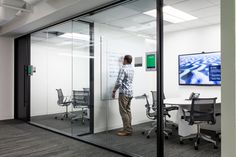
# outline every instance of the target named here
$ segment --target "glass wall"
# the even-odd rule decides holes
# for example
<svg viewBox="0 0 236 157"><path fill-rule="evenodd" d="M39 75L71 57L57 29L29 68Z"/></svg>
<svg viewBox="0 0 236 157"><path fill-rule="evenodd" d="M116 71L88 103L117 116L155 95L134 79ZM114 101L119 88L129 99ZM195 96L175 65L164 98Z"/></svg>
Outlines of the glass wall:
<svg viewBox="0 0 236 157"><path fill-rule="evenodd" d="M80 138L110 147L117 150L146 157L152 157L156 156L156 128L156 116L154 107L152 91L156 94L156 73L155 68L156 60L156 4L155 0L138 0L136 1L127 3L92 15L83 17L83 20L92 21L94 24L94 38L95 68L94 66L95 76L95 89L94 120L94 133ZM129 55L133 56L132 66L134 70L133 87L133 96L130 107L133 131L132 135L124 136L120 136L119 132L124 129L118 101L119 95L119 91L116 92L116 98L112 99L112 94L118 75L119 71L123 64L124 56Z"/></svg>
<svg viewBox="0 0 236 157"><path fill-rule="evenodd" d="M156 93L158 92L156 88L156 31L156 0L134 0L96 13L92 15L83 16L49 28L36 32L31 35L31 64L37 69L31 78L31 122L72 136L128 154L134 154L146 157L152 157L156 156L156 137L157 128L156 120L157 116L156 111ZM125 109L125 112L131 112L131 116L128 114L133 130L128 134L124 134L123 128L125 121L121 114L121 108L118 103L120 90L116 91L115 100L112 96L112 92L115 86L119 71L122 68L125 55L131 55L132 59L131 68L134 73L132 80L132 87L133 95L127 96L132 98L130 106Z"/></svg>
<svg viewBox="0 0 236 157"><path fill-rule="evenodd" d="M161 117L164 122L164 129L163 134L165 138L165 157L178 156L186 157L193 156L220 156L220 106L221 100L220 79L220 4L219 0L196 1L164 0L163 14L164 24L164 71L163 75L164 81L164 106L163 115L157 115L157 107L159 89L157 89L157 78L156 67L157 63L156 18L157 13L156 0L132 0L95 13L76 18L31 34L31 63L35 68L35 72L31 78L31 122L38 125L111 149L133 156L137 155L145 157L155 157L157 153L157 131L161 128L157 128L157 117ZM191 123L188 118L193 100L187 100L193 96L199 98L217 98L215 106L206 109L213 119L201 120ZM122 90L117 90L113 99L112 95L120 70L128 65L124 60L125 55L132 55L132 62L123 79L132 79L132 95L126 95L126 99L133 97L128 104L120 103ZM125 126L131 120L132 128L128 133ZM203 137L198 141L196 137ZM205 109L206 105L201 109ZM190 138L186 138L193 134Z"/></svg>
<svg viewBox="0 0 236 157"><path fill-rule="evenodd" d="M37 69L31 79L31 122L33 122L51 128L56 129L69 134L76 135L86 134L90 132L90 66L90 62L93 57L90 57L90 28L89 23L74 21L70 21L42 30L31 35L31 64Z"/></svg>
<svg viewBox="0 0 236 157"><path fill-rule="evenodd" d="M220 72L221 61L220 52L221 39L220 32L220 0L208 1L186 1L164 0L163 15L164 13L164 55L163 59L164 65L164 83L165 103L167 108L169 107L168 115L164 116L165 122L165 136L168 135L165 141L165 157L178 156L185 157L194 156L209 157L207 156L217 157L221 157L221 141L220 134L221 126L220 117L221 90L220 85L221 81ZM209 99L209 100L200 100L194 101L190 99L194 97ZM212 66L217 67L218 75L211 71ZM217 98L214 107L211 98ZM214 73L215 79L210 78Z"/></svg>

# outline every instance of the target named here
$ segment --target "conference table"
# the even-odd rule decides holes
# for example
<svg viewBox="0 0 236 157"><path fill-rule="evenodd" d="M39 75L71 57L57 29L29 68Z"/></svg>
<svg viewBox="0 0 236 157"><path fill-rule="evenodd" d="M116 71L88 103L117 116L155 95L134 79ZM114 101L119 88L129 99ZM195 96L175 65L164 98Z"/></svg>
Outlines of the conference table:
<svg viewBox="0 0 236 157"><path fill-rule="evenodd" d="M191 105L192 101L193 100L187 100L183 98L168 98L164 99L164 105L178 106L179 108L176 116L177 120L176 121L178 125L178 134L181 136L186 136L197 133L197 125L189 125L189 123L180 117L184 116L183 115L183 113L182 109L186 109L190 110ZM220 105L221 104L221 100L220 99L216 99L216 105Z"/></svg>

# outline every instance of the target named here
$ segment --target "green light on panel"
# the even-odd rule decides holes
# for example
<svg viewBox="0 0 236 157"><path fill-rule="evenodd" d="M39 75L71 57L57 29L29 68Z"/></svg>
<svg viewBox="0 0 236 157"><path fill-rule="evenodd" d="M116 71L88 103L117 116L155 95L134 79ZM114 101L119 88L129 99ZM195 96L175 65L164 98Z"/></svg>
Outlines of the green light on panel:
<svg viewBox="0 0 236 157"><path fill-rule="evenodd" d="M147 67L148 68L155 68L156 66L156 59L155 54L149 54L151 55L147 55L146 59Z"/></svg>

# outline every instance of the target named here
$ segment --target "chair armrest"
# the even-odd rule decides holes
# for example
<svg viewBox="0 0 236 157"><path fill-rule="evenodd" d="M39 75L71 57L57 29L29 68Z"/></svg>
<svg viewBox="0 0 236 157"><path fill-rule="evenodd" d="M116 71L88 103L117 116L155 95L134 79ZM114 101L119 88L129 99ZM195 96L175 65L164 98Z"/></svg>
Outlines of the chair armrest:
<svg viewBox="0 0 236 157"><path fill-rule="evenodd" d="M183 115L182 117L181 115L181 119L186 119L187 115L186 116L187 111L188 113L191 112L185 109L182 109Z"/></svg>
<svg viewBox="0 0 236 157"><path fill-rule="evenodd" d="M178 107L176 106L171 106L169 107L165 107L165 110L168 111L178 110Z"/></svg>
<svg viewBox="0 0 236 157"><path fill-rule="evenodd" d="M64 98L63 102L72 102L72 97L70 96L64 96Z"/></svg>

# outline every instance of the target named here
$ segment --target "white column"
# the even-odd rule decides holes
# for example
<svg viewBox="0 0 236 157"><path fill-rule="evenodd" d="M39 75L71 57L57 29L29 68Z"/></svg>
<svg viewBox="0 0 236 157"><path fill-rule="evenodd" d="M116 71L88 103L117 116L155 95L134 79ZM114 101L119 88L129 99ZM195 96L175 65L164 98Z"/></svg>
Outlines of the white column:
<svg viewBox="0 0 236 157"><path fill-rule="evenodd" d="M222 59L222 104L221 108L222 116L221 124L222 134L222 152L221 157L232 157L236 155L236 62L236 51L235 47L236 43L235 39L236 35L236 27L235 23L236 19L235 12L235 0L221 0L221 31L222 39L221 37Z"/></svg>

